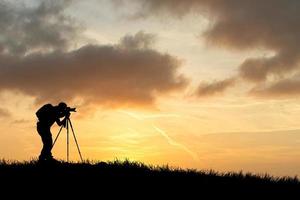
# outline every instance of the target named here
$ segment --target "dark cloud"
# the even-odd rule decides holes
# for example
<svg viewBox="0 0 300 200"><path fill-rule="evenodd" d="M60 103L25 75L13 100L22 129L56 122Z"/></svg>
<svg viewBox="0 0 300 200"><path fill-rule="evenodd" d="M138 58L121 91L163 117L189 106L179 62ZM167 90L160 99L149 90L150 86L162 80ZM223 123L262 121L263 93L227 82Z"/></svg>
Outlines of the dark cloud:
<svg viewBox="0 0 300 200"><path fill-rule="evenodd" d="M260 97L282 97L282 98L294 96L299 96L300 94L300 80L298 79L285 79L277 82L268 86L264 86L253 88L250 93L251 94Z"/></svg>
<svg viewBox="0 0 300 200"><path fill-rule="evenodd" d="M296 71L299 71L300 53L300 28L299 24L300 18L299 12L300 8L300 1L296 0L289 0L287 1L281 0L217 0L145 0L137 2L142 2L142 13L147 13L142 15L147 15L168 14L177 17L181 17L192 12L203 15L209 18L210 22L209 27L203 35L209 43L231 49L239 50L264 49L275 54L269 57L264 56L256 58L249 58L244 61L239 68L240 76L244 79L255 83L258 85L268 81L269 77L279 77L288 76Z"/></svg>
<svg viewBox="0 0 300 200"><path fill-rule="evenodd" d="M22 4L18 4L8 1L0 0L0 52L17 55L22 55L29 52L36 51L45 51L61 49L67 49L69 46L72 39L74 41L80 30L80 26L68 16L64 12L64 11L70 2L69 0L53 0L49 1L45 0L39 1L38 5L32 6Z"/></svg>
<svg viewBox="0 0 300 200"><path fill-rule="evenodd" d="M85 103L99 103L112 106L135 105L150 105L155 101L156 95L163 94L183 88L187 84L187 79L176 72L180 65L180 61L170 55L161 53L148 47L153 39L153 35L140 32L133 36L128 35L123 38L119 44L113 45L87 45L75 50L67 52L60 51L56 51L48 53L33 53L26 56L15 56L1 55L0 60L0 90L15 90L36 97L39 102L51 101L70 100L77 98L83 99Z"/></svg>
<svg viewBox="0 0 300 200"><path fill-rule="evenodd" d="M235 79L231 78L220 81L215 81L211 83L201 83L196 92L196 95L199 97L204 97L211 96L222 93L223 92L228 88L235 84Z"/></svg>
<svg viewBox="0 0 300 200"><path fill-rule="evenodd" d="M66 9L72 0L42 0L34 2L25 2L21 5L8 1L0 0L0 91L8 90L19 91L25 94L35 97L37 102L70 101L78 98L87 104L97 103L111 106L136 105L151 105L155 102L156 96L177 90L187 85L187 79L176 72L181 62L170 55L161 53L151 48L155 41L155 35L140 32L135 35L125 35L117 45L85 45L78 49L71 48L80 36L81 28L76 21L66 14Z"/></svg>
<svg viewBox="0 0 300 200"><path fill-rule="evenodd" d="M146 35L144 32L140 31L135 36L129 35L124 36L121 40L120 42L120 46L129 49L147 49L152 48L152 47L155 42L155 40L156 38L154 34L147 33Z"/></svg>

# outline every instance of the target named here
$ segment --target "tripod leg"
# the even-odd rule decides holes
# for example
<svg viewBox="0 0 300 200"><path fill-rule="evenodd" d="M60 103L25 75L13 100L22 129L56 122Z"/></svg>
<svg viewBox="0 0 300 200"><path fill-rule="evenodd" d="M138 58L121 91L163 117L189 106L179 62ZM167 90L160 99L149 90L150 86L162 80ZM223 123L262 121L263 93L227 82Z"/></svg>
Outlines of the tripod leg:
<svg viewBox="0 0 300 200"><path fill-rule="evenodd" d="M69 162L69 120L68 118L66 123L67 131L67 162Z"/></svg>
<svg viewBox="0 0 300 200"><path fill-rule="evenodd" d="M73 127L70 119L68 120L72 131L73 135L77 148L81 161L82 163L83 161L83 160L80 150L79 145L77 141Z"/></svg>
<svg viewBox="0 0 300 200"><path fill-rule="evenodd" d="M53 148L60 134L63 127L62 125L61 127L52 145L52 146L51 150Z"/></svg>

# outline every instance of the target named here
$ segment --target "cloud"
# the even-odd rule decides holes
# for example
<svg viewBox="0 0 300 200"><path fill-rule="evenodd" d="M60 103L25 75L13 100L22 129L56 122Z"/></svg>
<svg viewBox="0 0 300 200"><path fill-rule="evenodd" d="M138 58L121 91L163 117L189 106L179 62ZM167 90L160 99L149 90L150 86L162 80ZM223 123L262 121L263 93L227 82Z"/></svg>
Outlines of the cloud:
<svg viewBox="0 0 300 200"><path fill-rule="evenodd" d="M216 95L224 92L225 90L234 85L236 80L234 78L231 78L220 81L215 81L211 83L204 83L200 84L198 88L197 87L196 95L199 97L206 97Z"/></svg>
<svg viewBox="0 0 300 200"><path fill-rule="evenodd" d="M265 56L260 57L248 58L239 66L239 76L246 81L254 82L258 86L272 78L276 77L280 81L282 77L287 76L299 70L300 54L300 28L299 24L300 18L299 12L300 6L300 1L296 0L282 1L284 0L187 0L183 1L179 0L145 0L135 2L142 2L142 7L141 16L162 14L177 17L181 17L190 13L195 13L200 14L208 18L210 22L209 28L203 34L204 38L211 44L229 49L242 50L262 49L267 51L271 51L275 55L267 57Z"/></svg>
<svg viewBox="0 0 300 200"><path fill-rule="evenodd" d="M150 34L150 33L145 34L144 32L140 31L135 36L129 35L124 36L121 40L120 42L120 46L129 49L147 49L152 48L153 44L155 43L156 37L154 34Z"/></svg>
<svg viewBox="0 0 300 200"><path fill-rule="evenodd" d="M51 1L43 0L18 4L8 1L0 0L0 92L5 90L16 91L35 97L37 103L78 100L87 107L92 104L99 104L109 106L123 106L127 105L142 106L150 106L154 104L157 96L181 89L187 85L188 79L176 71L182 63L176 57L156 51L153 47L156 35L142 32L132 35L125 35L118 44L110 45L89 44L75 49L76 43L80 36L82 26L66 14L66 8L74 1L68 0L55 0Z"/></svg>
<svg viewBox="0 0 300 200"><path fill-rule="evenodd" d="M11 113L7 110L3 108L0 108L0 118L9 117L11 116Z"/></svg>
<svg viewBox="0 0 300 200"><path fill-rule="evenodd" d="M283 79L285 80L281 80L273 84L267 86L261 87L257 87L252 89L250 93L251 94L255 96L262 97L282 97L282 98L294 96L299 96L300 94L300 80L298 79Z"/></svg>
<svg viewBox="0 0 300 200"><path fill-rule="evenodd" d="M64 11L71 1L69 0L54 0L50 1L44 0L40 1L35 5L28 5L20 3L18 4L8 1L0 0L0 53L5 53L17 55L24 55L25 53L29 53L33 51L49 51L61 49L67 49L78 35L80 31L80 26L70 17L65 14Z"/></svg>
<svg viewBox="0 0 300 200"><path fill-rule="evenodd" d="M18 120L14 120L10 123L15 124L21 124L32 123L32 121L27 119L16 119Z"/></svg>
<svg viewBox="0 0 300 200"><path fill-rule="evenodd" d="M170 55L161 53L149 47L153 40L153 35L140 32L132 36L128 35L121 39L119 44L111 45L87 45L75 50L65 52L60 50L46 53L34 53L24 56L20 56L0 55L0 90L12 90L19 91L37 98L37 102L60 101L62 100L71 101L78 98L81 99L86 103L99 104L110 106L123 106L127 105L144 106L152 105L155 101L157 95L162 95L174 91L179 90L186 86L187 80L182 74L178 74L177 70L181 62L176 58Z"/></svg>

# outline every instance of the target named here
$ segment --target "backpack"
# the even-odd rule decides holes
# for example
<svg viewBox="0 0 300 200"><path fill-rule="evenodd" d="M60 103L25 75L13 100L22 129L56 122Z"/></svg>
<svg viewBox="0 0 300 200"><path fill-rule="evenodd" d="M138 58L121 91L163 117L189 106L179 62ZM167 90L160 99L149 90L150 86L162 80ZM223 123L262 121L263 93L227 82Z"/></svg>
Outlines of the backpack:
<svg viewBox="0 0 300 200"><path fill-rule="evenodd" d="M39 121L43 121L45 119L49 118L49 115L51 115L53 108L54 107L50 104L46 104L40 108L36 113L36 115L39 120Z"/></svg>

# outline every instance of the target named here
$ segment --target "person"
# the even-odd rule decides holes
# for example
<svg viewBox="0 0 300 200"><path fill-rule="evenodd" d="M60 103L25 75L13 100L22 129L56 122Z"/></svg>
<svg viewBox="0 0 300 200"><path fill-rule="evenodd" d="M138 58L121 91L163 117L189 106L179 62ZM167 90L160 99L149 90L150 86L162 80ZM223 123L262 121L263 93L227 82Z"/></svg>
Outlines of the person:
<svg viewBox="0 0 300 200"><path fill-rule="evenodd" d="M56 161L53 157L51 152L53 144L52 136L51 131L51 127L55 122L60 126L66 126L67 119L69 118L71 112L67 112L67 104L63 102L62 102L55 106L54 106L50 104L46 104L39 109L36 113L36 114L38 118L37 127L37 131L41 138L43 143L43 146L41 152L39 156L39 161ZM64 120L60 120L63 116Z"/></svg>

